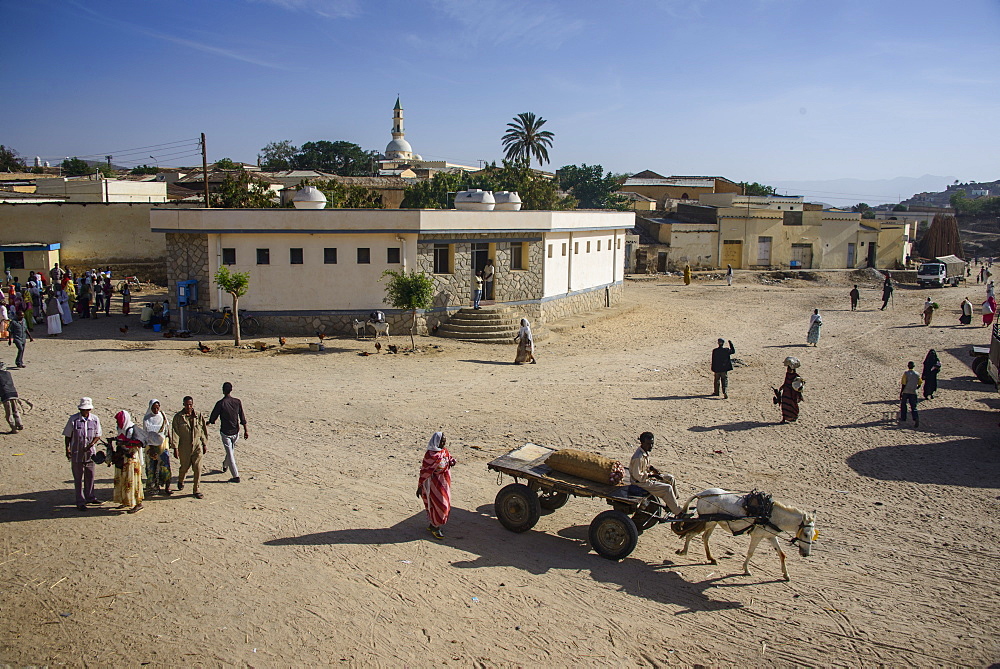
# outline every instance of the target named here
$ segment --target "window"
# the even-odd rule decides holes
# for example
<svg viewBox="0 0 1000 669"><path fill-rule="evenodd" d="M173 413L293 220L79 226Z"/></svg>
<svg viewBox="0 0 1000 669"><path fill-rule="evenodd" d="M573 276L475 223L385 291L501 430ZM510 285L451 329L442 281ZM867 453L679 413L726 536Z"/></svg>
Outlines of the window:
<svg viewBox="0 0 1000 669"><path fill-rule="evenodd" d="M596 251L599 252L601 251L601 240L598 240L597 243Z"/></svg>
<svg viewBox="0 0 1000 669"><path fill-rule="evenodd" d="M620 249L621 249L622 240L620 239L618 239L617 242L617 248Z"/></svg>
<svg viewBox="0 0 1000 669"><path fill-rule="evenodd" d="M4 267L12 270L17 269L25 269L24 260L24 252L20 251L11 251L9 252L4 252L3 257Z"/></svg>
<svg viewBox="0 0 1000 669"><path fill-rule="evenodd" d="M590 253L591 249L591 243L592 242L588 241L586 243L586 253Z"/></svg>
<svg viewBox="0 0 1000 669"><path fill-rule="evenodd" d="M446 274L451 273L450 264L450 246L447 244L434 244L433 253L433 273L438 274Z"/></svg>
<svg viewBox="0 0 1000 669"><path fill-rule="evenodd" d="M236 248L222 248L222 265L236 265Z"/></svg>
<svg viewBox="0 0 1000 669"><path fill-rule="evenodd" d="M528 247L527 243L515 243L511 242L511 270L526 270L527 268Z"/></svg>
<svg viewBox="0 0 1000 669"><path fill-rule="evenodd" d="M257 251L257 265L266 265L270 264L269 257L269 249L265 248L264 249L258 248Z"/></svg>
<svg viewBox="0 0 1000 669"><path fill-rule="evenodd" d="M607 247L605 247L609 250L612 250L612 240L609 238L607 241Z"/></svg>
<svg viewBox="0 0 1000 669"><path fill-rule="evenodd" d="M578 254L579 252L579 242L574 242L574 254Z"/></svg>
<svg viewBox="0 0 1000 669"><path fill-rule="evenodd" d="M561 253L562 257L567 255L567 243L562 243Z"/></svg>
<svg viewBox="0 0 1000 669"><path fill-rule="evenodd" d="M547 257L552 259L553 255L553 244L548 244L547 249Z"/></svg>
<svg viewBox="0 0 1000 669"><path fill-rule="evenodd" d="M303 264L303 248L290 248L290 264Z"/></svg>
<svg viewBox="0 0 1000 669"><path fill-rule="evenodd" d="M401 264L401 249L397 247L393 248L387 248L387 264Z"/></svg>
<svg viewBox="0 0 1000 669"><path fill-rule="evenodd" d="M357 264L370 264L370 248L359 247L357 250Z"/></svg>
<svg viewBox="0 0 1000 669"><path fill-rule="evenodd" d="M324 248L324 264L337 264L337 248Z"/></svg>

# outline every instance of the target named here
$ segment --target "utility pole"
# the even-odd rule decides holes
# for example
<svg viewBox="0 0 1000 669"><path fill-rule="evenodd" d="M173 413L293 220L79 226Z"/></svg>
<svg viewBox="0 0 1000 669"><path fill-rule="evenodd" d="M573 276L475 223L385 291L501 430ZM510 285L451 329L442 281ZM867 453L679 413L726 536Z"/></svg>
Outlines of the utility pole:
<svg viewBox="0 0 1000 669"><path fill-rule="evenodd" d="M203 170L204 190L205 208L210 208L209 189L207 162L207 154L205 133L201 133L200 139L202 154Z"/></svg>

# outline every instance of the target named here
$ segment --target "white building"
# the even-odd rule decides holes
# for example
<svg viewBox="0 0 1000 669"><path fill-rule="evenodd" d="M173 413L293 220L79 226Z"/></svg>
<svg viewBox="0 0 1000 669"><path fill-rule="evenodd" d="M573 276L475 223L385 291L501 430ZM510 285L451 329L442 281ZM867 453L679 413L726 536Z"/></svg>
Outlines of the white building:
<svg viewBox="0 0 1000 669"><path fill-rule="evenodd" d="M83 177L55 178L38 179L36 183L36 195L60 196L71 202L162 203L166 202L166 183L153 180L143 181L109 179L91 175Z"/></svg>
<svg viewBox="0 0 1000 669"><path fill-rule="evenodd" d="M419 270L432 275L435 286L434 306L420 315L421 325L429 328L470 304L474 273L492 259L496 269L495 302L516 306L525 315L540 323L619 302L623 288L625 231L634 225L634 213L593 211L513 211L290 209L249 210L245 209L154 209L150 215L151 231L166 234L169 285L174 292L178 280L198 279L202 306L219 308L229 302L210 281L221 264L251 275L250 290L240 303L277 332L351 332L351 322L378 307L400 323L409 317L384 305L385 285L379 281L384 270Z"/></svg>

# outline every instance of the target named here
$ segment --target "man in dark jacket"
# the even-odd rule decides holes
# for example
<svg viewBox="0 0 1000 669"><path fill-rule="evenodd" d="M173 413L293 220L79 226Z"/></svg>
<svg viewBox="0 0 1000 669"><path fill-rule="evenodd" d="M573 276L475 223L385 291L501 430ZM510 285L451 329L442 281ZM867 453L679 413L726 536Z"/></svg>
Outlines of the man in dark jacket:
<svg viewBox="0 0 1000 669"><path fill-rule="evenodd" d="M723 398L728 400L728 372L734 368L730 357L735 353L735 348L730 340L728 348L725 345L727 341L719 337L718 342L718 347L712 351L711 369L714 373L714 391L711 396L718 396L720 389L720 381Z"/></svg>
<svg viewBox="0 0 1000 669"><path fill-rule="evenodd" d="M3 402L5 411L5 416L12 432L18 431L23 429L17 391L11 374L7 369L5 363L0 362L0 398Z"/></svg>
<svg viewBox="0 0 1000 669"><path fill-rule="evenodd" d="M223 472L230 471L233 477L228 482L240 483L240 478L235 458L235 448L239 435L239 429L242 424L243 438L248 440L247 423L240 399L231 396L233 385L229 382L225 382L222 387L224 397L217 402L211 413L208 424L212 425L221 418L220 432L225 452L225 459L223 465Z"/></svg>

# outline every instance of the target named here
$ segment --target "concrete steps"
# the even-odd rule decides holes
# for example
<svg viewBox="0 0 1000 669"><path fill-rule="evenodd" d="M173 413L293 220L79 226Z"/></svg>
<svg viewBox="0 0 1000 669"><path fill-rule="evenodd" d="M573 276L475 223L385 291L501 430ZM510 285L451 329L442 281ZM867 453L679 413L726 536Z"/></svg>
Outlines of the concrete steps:
<svg viewBox="0 0 1000 669"><path fill-rule="evenodd" d="M510 307L499 306L495 307L484 307L479 310L464 308L455 313L447 322L440 325L435 335L440 337L472 342L500 344L513 343L513 337L519 332L521 315Z"/></svg>

